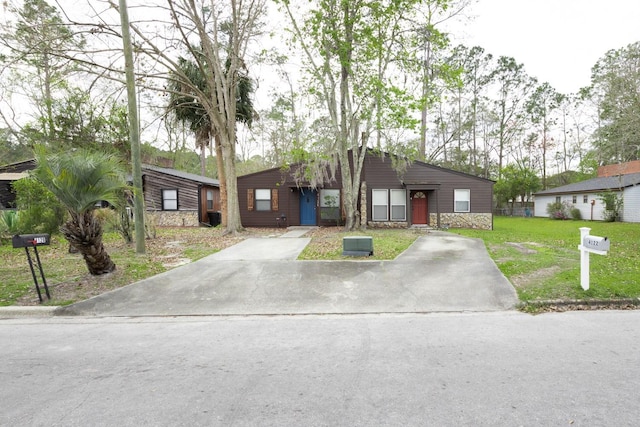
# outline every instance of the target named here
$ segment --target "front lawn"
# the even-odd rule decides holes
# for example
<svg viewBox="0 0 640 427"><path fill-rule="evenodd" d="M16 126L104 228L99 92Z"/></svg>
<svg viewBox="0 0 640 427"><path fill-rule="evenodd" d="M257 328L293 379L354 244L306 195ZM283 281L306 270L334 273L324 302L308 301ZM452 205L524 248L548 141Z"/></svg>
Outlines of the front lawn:
<svg viewBox="0 0 640 427"><path fill-rule="evenodd" d="M558 299L607 299L636 298L640 297L640 224L592 222L588 221L563 221L544 218L494 217L494 231L456 229L451 231L458 234L482 239L487 247L490 255L503 273L515 287L521 301L528 301ZM590 289L584 292L580 285L580 255L577 248L580 241L580 227L591 227L590 235L607 236L611 242L611 251L605 256L590 254Z"/></svg>
<svg viewBox="0 0 640 427"><path fill-rule="evenodd" d="M344 232L342 227L321 227L308 233L305 237L311 237L312 239L299 256L298 259L303 260L392 260L403 252L421 235L427 234L427 230L415 229L369 229L360 231ZM373 256L360 257L342 256L344 236L368 236L373 237L373 246L374 252Z"/></svg>

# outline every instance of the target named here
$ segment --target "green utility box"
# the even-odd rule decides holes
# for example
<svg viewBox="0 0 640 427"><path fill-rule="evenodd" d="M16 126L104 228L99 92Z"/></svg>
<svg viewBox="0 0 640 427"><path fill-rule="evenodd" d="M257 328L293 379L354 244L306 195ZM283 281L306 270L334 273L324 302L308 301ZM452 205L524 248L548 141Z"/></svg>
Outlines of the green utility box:
<svg viewBox="0 0 640 427"><path fill-rule="evenodd" d="M342 255L347 256L373 256L373 241L372 237L368 236L347 236L343 238L343 251Z"/></svg>

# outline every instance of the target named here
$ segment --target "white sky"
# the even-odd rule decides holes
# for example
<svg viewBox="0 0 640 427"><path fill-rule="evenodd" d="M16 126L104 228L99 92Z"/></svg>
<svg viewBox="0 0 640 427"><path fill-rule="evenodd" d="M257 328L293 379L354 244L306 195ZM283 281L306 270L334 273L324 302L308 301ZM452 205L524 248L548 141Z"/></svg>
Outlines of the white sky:
<svg viewBox="0 0 640 427"><path fill-rule="evenodd" d="M462 29L466 39L452 41L456 44L463 43L468 46L478 45L495 56L511 56L524 65L528 74L537 78L541 83L547 81L558 91L564 93L573 93L590 84L591 67L610 49L618 49L640 40L640 0L480 0L470 8L468 14L476 17Z"/></svg>

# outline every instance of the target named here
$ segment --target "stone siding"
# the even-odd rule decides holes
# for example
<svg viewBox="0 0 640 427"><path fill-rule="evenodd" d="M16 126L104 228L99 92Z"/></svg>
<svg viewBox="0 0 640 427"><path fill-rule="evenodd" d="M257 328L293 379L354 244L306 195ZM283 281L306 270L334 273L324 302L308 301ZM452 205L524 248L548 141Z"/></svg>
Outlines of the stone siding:
<svg viewBox="0 0 640 427"><path fill-rule="evenodd" d="M406 222L398 222L378 221L368 221L367 223L368 227L372 228L383 229L395 229L408 228L408 223Z"/></svg>
<svg viewBox="0 0 640 427"><path fill-rule="evenodd" d="M167 226L173 227L177 226L184 227L195 227L199 226L198 217L198 211L153 211L153 214L155 225L160 227Z"/></svg>
<svg viewBox="0 0 640 427"><path fill-rule="evenodd" d="M492 230L492 214L488 213L440 213L440 224L441 228L457 228L480 229ZM437 225L437 214L432 213L430 216L430 225L436 227Z"/></svg>

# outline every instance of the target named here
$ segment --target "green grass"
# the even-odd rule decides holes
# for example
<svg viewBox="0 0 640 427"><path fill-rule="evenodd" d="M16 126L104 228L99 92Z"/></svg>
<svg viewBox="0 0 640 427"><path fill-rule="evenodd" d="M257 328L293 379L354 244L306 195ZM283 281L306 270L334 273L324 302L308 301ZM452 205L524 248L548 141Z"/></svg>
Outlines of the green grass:
<svg viewBox="0 0 640 427"><path fill-rule="evenodd" d="M528 301L558 299L607 299L636 298L640 297L640 224L591 222L587 221L561 221L541 218L494 217L494 231L451 229L456 234L483 239L490 255L503 273L514 285L521 301ZM611 251L605 256L590 254L590 289L584 292L580 285L580 255L577 247L580 242L580 227L591 227L591 235L606 236L611 240Z"/></svg>
<svg viewBox="0 0 640 427"><path fill-rule="evenodd" d="M344 260L348 259L385 260L392 260L400 254L424 232L419 230L389 230L378 229L350 232L343 232L331 233L323 235L313 236L312 240L306 247L299 256L298 259L303 260ZM344 236L369 236L373 238L374 255L369 257L355 258L351 256L342 256L343 251L342 242Z"/></svg>

